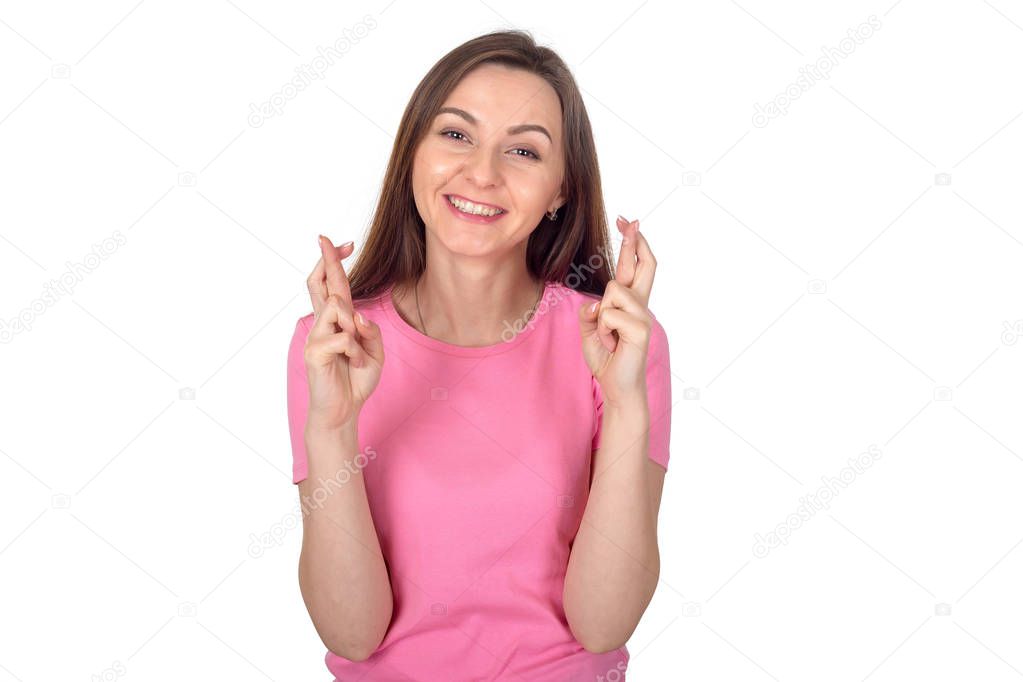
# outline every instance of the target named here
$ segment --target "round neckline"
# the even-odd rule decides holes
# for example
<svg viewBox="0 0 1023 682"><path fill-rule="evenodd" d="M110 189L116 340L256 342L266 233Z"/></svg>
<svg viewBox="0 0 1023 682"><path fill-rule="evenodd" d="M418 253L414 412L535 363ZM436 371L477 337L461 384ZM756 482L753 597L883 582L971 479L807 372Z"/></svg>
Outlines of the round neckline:
<svg viewBox="0 0 1023 682"><path fill-rule="evenodd" d="M464 346L452 344L426 335L410 324L399 314L394 304L392 295L394 284L388 286L381 296L381 305L387 318L393 327L416 344L441 353L466 357L478 357L499 354L515 348L535 332L544 314L541 310L552 290L552 282L545 280L543 292L536 306L536 310L521 332L517 333L510 341L500 341L494 344L482 346Z"/></svg>

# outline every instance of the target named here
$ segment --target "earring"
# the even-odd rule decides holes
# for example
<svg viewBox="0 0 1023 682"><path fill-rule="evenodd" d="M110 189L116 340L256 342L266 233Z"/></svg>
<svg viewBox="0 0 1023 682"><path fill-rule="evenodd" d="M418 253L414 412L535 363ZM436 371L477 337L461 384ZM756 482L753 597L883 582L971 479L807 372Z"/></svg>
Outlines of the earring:
<svg viewBox="0 0 1023 682"><path fill-rule="evenodd" d="M553 221L557 219L557 213L558 209L556 208L552 210L554 211L547 212L547 216L549 220Z"/></svg>

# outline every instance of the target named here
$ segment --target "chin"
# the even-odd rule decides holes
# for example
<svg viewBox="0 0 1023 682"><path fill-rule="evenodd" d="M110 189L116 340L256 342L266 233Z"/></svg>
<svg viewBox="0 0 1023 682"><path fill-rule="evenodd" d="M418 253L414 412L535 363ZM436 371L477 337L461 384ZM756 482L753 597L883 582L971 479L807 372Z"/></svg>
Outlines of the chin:
<svg viewBox="0 0 1023 682"><path fill-rule="evenodd" d="M468 256L482 256L505 250L517 243L513 239L509 239L506 232L494 226L463 223L457 220L445 221L435 227L434 232L437 239L444 248L453 253Z"/></svg>
<svg viewBox="0 0 1023 682"><path fill-rule="evenodd" d="M495 233L487 235L474 232L464 228L454 229L443 227L437 231L438 240L450 252L468 256L479 256L492 252L498 240L494 238L500 236Z"/></svg>

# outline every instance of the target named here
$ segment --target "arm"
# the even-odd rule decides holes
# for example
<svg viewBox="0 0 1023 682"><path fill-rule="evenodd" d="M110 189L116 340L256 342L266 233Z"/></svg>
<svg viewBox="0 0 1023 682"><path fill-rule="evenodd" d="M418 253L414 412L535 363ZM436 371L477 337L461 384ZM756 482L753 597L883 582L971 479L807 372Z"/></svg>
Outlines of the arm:
<svg viewBox="0 0 1023 682"><path fill-rule="evenodd" d="M657 539L657 519L665 471L661 465L648 458L649 416L645 394L621 405L605 405L603 417L603 437L593 460L593 480L588 501L570 555L564 589L564 607L572 634L587 650L597 653L613 650L625 644L638 624L655 590L659 578L660 560Z"/></svg>
<svg viewBox="0 0 1023 682"><path fill-rule="evenodd" d="M666 333L647 307L657 262L636 221L629 222L619 215L618 227L624 236L614 279L609 281L600 300L592 305L588 301L578 310L583 355L602 395L597 400L598 420L594 435L590 494L570 553L563 596L566 618L575 638L587 649L596 653L611 651L626 644L654 593L659 578L660 560L657 538L657 519L668 458L671 404L670 365Z"/></svg>
<svg viewBox="0 0 1023 682"><path fill-rule="evenodd" d="M299 567L299 582L307 610L322 641L335 654L354 661L364 660L378 648L385 635L392 616L393 600L387 568L383 558L367 498L363 476L355 473L342 485L333 479L340 470L357 471L354 462L358 449L358 441L354 426L335 432L307 427L305 437L309 466L308 476L298 484L303 506L303 539Z"/></svg>
<svg viewBox="0 0 1023 682"><path fill-rule="evenodd" d="M324 644L337 655L356 661L367 659L381 644L393 615L393 599L388 573L369 505L359 457L358 417L363 404L378 384L385 357L379 326L354 311L350 287L339 260L351 254L352 241L337 249L322 235L318 237L322 257L307 282L314 309L312 327L303 324L308 316L298 320L288 353L288 414L293 453L293 482L298 483L303 513L303 540L299 566L299 579L302 595L314 625Z"/></svg>

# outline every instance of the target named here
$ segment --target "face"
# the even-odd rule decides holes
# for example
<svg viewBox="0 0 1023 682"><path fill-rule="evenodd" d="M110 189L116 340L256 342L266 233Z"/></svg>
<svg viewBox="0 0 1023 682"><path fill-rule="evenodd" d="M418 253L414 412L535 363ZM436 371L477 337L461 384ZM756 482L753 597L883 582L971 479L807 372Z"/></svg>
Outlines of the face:
<svg viewBox="0 0 1023 682"><path fill-rule="evenodd" d="M456 253L476 255L495 254L522 244L548 211L565 203L560 191L564 167L560 101L554 89L543 79L525 71L487 63L466 75L447 98L418 147L413 160L413 189L417 208L427 228L427 243L432 247L440 246Z"/></svg>

